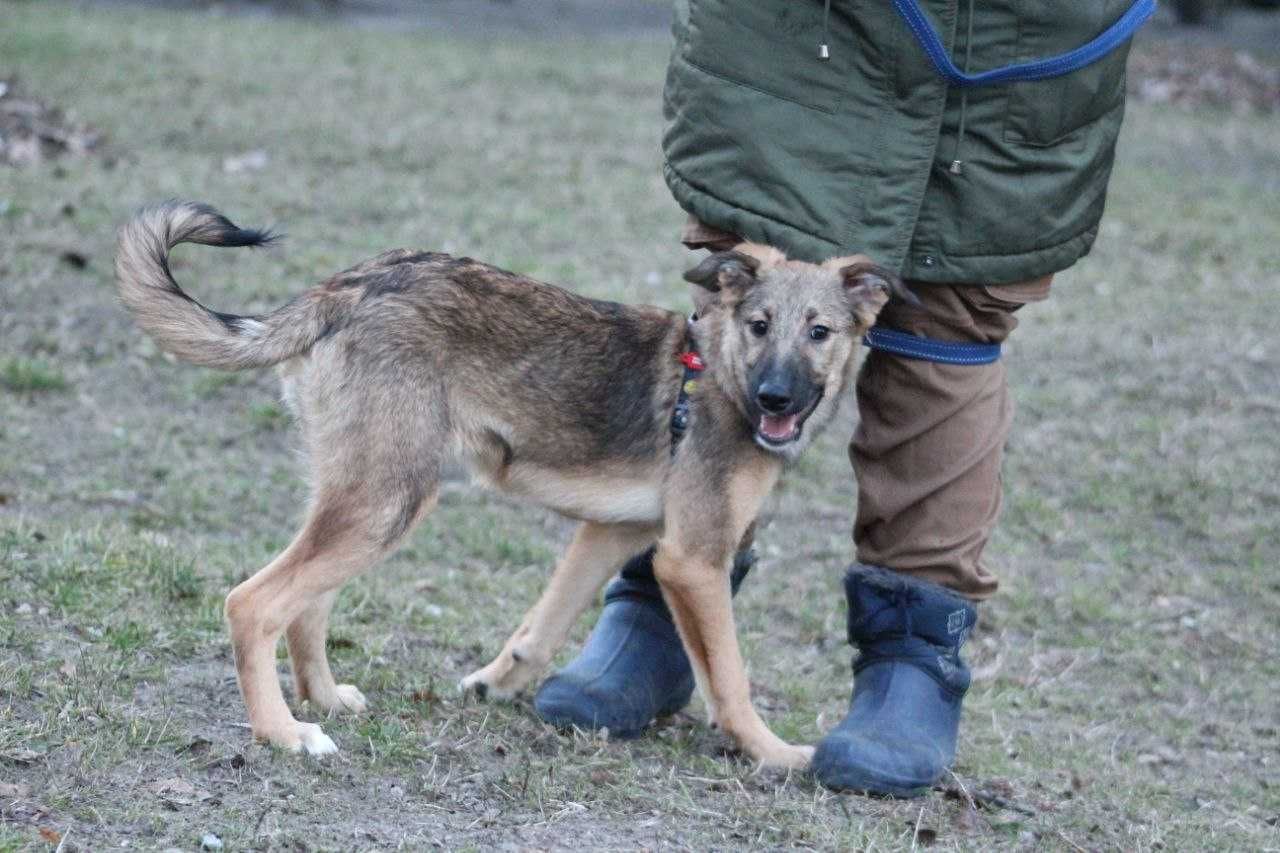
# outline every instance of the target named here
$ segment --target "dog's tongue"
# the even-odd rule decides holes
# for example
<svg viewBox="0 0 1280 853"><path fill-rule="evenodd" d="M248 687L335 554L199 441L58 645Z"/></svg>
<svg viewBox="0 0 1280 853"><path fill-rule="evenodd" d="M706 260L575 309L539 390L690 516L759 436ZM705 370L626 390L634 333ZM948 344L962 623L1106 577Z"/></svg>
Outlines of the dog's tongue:
<svg viewBox="0 0 1280 853"><path fill-rule="evenodd" d="M774 441L781 441L790 438L796 432L799 413L781 416L769 415L762 415L758 431L767 438Z"/></svg>

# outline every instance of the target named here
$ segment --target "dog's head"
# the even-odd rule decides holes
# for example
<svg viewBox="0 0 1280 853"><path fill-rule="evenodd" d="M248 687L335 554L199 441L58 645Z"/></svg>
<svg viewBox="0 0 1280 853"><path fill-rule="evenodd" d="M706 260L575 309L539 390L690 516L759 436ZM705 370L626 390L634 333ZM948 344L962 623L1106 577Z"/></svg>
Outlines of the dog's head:
<svg viewBox="0 0 1280 853"><path fill-rule="evenodd" d="M815 432L835 413L840 395L856 370L861 339L892 295L919 304L897 276L860 255L831 259L819 265L789 260L779 250L746 242L729 251L711 254L684 277L707 291L695 298L699 308L698 337L710 363L711 375L752 425L757 445L792 459L797 456Z"/></svg>

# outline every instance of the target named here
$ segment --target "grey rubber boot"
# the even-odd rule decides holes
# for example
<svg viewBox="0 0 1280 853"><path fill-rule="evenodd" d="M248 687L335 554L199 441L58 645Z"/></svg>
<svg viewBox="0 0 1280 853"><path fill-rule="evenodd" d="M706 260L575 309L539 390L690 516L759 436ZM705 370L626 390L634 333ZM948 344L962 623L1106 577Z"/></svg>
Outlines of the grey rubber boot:
<svg viewBox="0 0 1280 853"><path fill-rule="evenodd" d="M849 642L859 650L854 660L854 685L849 714L818 744L811 771L827 787L904 797L918 796L939 780L954 760L963 698L970 684L970 672L959 655L976 622L976 605L940 586L875 567L856 564L845 573Z"/></svg>
<svg viewBox="0 0 1280 853"><path fill-rule="evenodd" d="M545 681L533 699L535 710L543 720L561 727L575 726L585 729L608 729L611 736L620 738L637 737L654 718L675 713L690 702L695 684L691 666L653 574L652 562L654 547L629 560L618 577L606 588L604 609L578 657ZM734 593L756 561L755 551L744 551L736 556L730 583Z"/></svg>

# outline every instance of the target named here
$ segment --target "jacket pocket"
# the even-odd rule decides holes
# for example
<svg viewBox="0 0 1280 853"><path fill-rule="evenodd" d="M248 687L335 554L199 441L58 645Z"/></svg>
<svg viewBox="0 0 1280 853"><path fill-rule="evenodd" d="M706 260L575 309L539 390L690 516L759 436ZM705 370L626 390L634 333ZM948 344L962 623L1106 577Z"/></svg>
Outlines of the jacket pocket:
<svg viewBox="0 0 1280 853"><path fill-rule="evenodd" d="M1131 40L1125 42L1098 61L1063 76L1034 81L1012 83L1004 135L1007 142L1036 147L1050 147L1065 141L1075 132L1097 121L1123 103L1125 91L1125 68ZM1065 53L1090 41L1112 24L1129 8L1133 0L1090 0L1078 3L1063 3L1056 0L1034 0L1025 4L1020 11L1017 62L1026 62Z"/></svg>
<svg viewBox="0 0 1280 853"><path fill-rule="evenodd" d="M830 60L819 60L819 47L823 37L823 3L819 0L794 0L784 3L731 0L688 0L688 29L682 42L681 59L703 72L822 112L834 112L839 103L843 82L849 70L849 55L852 37L847 20L833 8L830 16L828 42L832 46Z"/></svg>

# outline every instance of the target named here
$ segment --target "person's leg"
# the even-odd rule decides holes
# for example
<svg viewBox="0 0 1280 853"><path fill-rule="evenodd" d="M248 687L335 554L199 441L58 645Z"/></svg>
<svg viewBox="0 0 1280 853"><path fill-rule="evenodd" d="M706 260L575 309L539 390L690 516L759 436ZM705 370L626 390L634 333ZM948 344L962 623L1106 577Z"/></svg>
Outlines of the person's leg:
<svg viewBox="0 0 1280 853"><path fill-rule="evenodd" d="M959 653L976 619L975 603L996 591L997 580L982 562L982 551L996 523L1001 504L1000 464L1013 413L1003 363L949 364L908 358L874 349L864 363L857 385L860 420L849 454L860 486L854 534L859 562L845 575L849 640L861 652L855 662L855 686L849 715L820 743L813 767L819 779L830 786L906 796L935 782L954 758L961 702L970 680ZM893 303L881 316L881 325L938 341L989 344L1002 342L1016 326L1015 311L1025 303L1047 297L1049 278L1000 287L915 285L924 309Z"/></svg>
<svg viewBox="0 0 1280 853"><path fill-rule="evenodd" d="M1003 360L977 365L956 365L906 358L874 349L865 361L857 385L860 421L849 451L859 486L854 536L859 562L885 567L944 586L968 598L981 601L995 592L998 582L982 561L982 551L994 528L1002 503L1000 465L1013 414ZM1026 303L1047 297L1048 278L1027 284L992 287L915 285L925 309L895 303L885 308L880 324L935 340L991 344L1003 342L1018 324L1014 312Z"/></svg>

